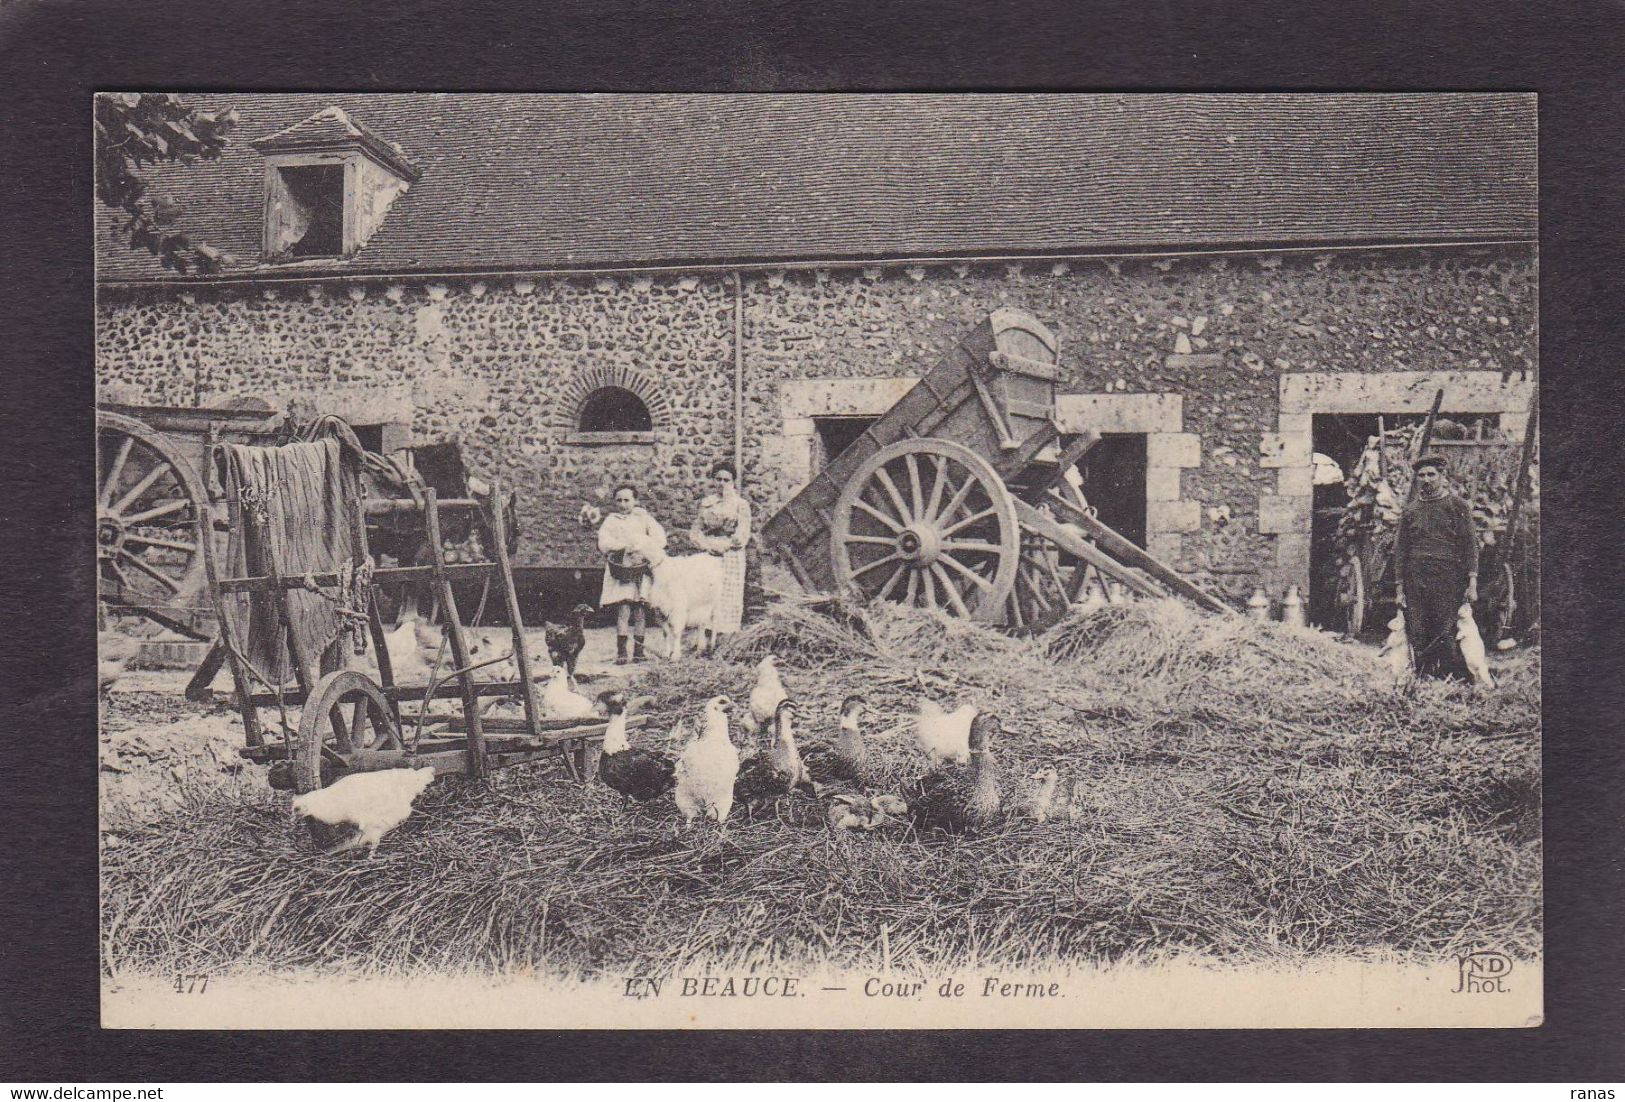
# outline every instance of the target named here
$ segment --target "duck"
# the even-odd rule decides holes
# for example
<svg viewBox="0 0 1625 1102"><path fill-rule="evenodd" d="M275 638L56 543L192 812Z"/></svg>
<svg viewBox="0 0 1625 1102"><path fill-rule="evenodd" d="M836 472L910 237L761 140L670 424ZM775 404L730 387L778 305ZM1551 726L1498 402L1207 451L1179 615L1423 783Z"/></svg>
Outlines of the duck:
<svg viewBox="0 0 1625 1102"><path fill-rule="evenodd" d="M774 718L775 738L772 746L765 752L755 754L741 763L734 786L734 800L752 811L789 793L804 777L804 766L794 739L793 718L796 707L794 700L784 699L776 707Z"/></svg>
<svg viewBox="0 0 1625 1102"><path fill-rule="evenodd" d="M770 652L756 666L757 679L749 697L749 706L754 731L759 732L774 720L778 706L788 696L776 666L776 656Z"/></svg>
<svg viewBox="0 0 1625 1102"><path fill-rule="evenodd" d="M1027 800L1026 809L1028 816L1037 822L1044 823L1049 820L1056 796L1059 779L1059 772L1053 765L1038 770L1032 776L1033 785Z"/></svg>
<svg viewBox="0 0 1625 1102"><path fill-rule="evenodd" d="M862 695L850 694L842 702L838 733L833 741L823 740L810 743L801 753L803 765L803 781L817 786L838 783L862 783L868 771L868 750L859 725L868 702Z"/></svg>
<svg viewBox="0 0 1625 1102"><path fill-rule="evenodd" d="M967 764L970 756L969 733L978 711L974 705L966 704L947 714L933 699L921 699L917 720L917 738L919 747L933 765L948 763Z"/></svg>
<svg viewBox="0 0 1625 1102"><path fill-rule="evenodd" d="M553 663L566 668L573 681L578 659L586 644L585 627L585 618L596 610L592 606L583 602L576 605L571 613L572 620L566 625L545 624L544 631L545 642L550 659Z"/></svg>
<svg viewBox="0 0 1625 1102"><path fill-rule="evenodd" d="M1085 820L1088 812L1085 793L1083 789L1081 778L1075 777L1071 779L1070 795L1066 802L1066 814L1068 821L1075 823Z"/></svg>
<svg viewBox="0 0 1625 1102"><path fill-rule="evenodd" d="M627 695L619 690L611 690L600 694L598 700L606 709L608 716L598 768L599 777L607 786L627 799L641 803L653 800L671 791L675 785L675 763L671 756L648 750L630 748L627 735Z"/></svg>
<svg viewBox="0 0 1625 1102"><path fill-rule="evenodd" d="M591 717L596 714L593 701L570 689L568 670L555 664L549 671L549 679L542 695L541 703L548 718L577 719Z"/></svg>
<svg viewBox="0 0 1625 1102"><path fill-rule="evenodd" d="M734 801L734 784L739 768L739 754L729 736L728 717L733 705L729 697L720 695L710 699L706 704L704 725L700 736L686 743L677 760L675 768L674 800L686 828L691 826L695 817L709 818L724 826Z"/></svg>
<svg viewBox="0 0 1625 1102"><path fill-rule="evenodd" d="M900 796L887 794L870 797L857 794L841 794L833 798L827 816L829 824L835 830L853 830L874 831L894 821L901 821L909 814L909 806Z"/></svg>
<svg viewBox="0 0 1625 1102"><path fill-rule="evenodd" d="M948 762L918 780L904 793L912 819L918 829L956 833L973 831L998 815L1002 806L998 766L991 747L992 740L1002 730L999 718L991 713L978 713L971 723L968 738L969 766Z"/></svg>

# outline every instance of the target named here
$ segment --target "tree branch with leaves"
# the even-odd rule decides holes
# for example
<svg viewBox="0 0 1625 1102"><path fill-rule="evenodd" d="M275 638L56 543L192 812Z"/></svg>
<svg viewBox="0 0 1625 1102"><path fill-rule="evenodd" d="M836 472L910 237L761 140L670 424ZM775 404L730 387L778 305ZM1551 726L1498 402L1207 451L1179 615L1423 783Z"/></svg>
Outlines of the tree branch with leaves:
<svg viewBox="0 0 1625 1102"><path fill-rule="evenodd" d="M239 119L235 109L204 111L188 105L173 93L106 93L96 96L94 112L97 197L102 203L126 215L119 228L128 234L131 249L147 248L165 268L181 272L214 273L231 259L224 253L192 238L180 226L181 206L171 195L152 195L141 169L161 162L186 164L218 158L229 144L228 133Z"/></svg>

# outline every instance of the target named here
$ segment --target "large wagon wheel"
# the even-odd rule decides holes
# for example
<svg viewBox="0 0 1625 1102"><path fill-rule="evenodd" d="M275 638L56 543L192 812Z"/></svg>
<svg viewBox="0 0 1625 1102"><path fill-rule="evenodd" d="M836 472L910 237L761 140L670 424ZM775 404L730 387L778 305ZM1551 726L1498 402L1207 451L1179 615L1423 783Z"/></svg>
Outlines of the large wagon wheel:
<svg viewBox="0 0 1625 1102"><path fill-rule="evenodd" d="M353 670L340 670L322 676L313 687L301 715L294 752L293 777L295 791L301 794L316 790L343 767L344 756L356 751L399 749L404 747L384 693L366 674Z"/></svg>
<svg viewBox="0 0 1625 1102"><path fill-rule="evenodd" d="M1011 496L990 463L970 449L948 440L921 438L900 441L876 452L854 473L838 497L831 523L832 558L838 583L868 598L942 609L954 615L986 621L1001 621L1020 563L1020 530Z"/></svg>
<svg viewBox="0 0 1625 1102"><path fill-rule="evenodd" d="M201 581L202 552L198 543L197 522L207 508L207 498L197 474L182 454L161 434L132 418L108 412L97 412L98 491L97 504L97 549L101 595L108 600L137 607L170 605L194 595Z"/></svg>

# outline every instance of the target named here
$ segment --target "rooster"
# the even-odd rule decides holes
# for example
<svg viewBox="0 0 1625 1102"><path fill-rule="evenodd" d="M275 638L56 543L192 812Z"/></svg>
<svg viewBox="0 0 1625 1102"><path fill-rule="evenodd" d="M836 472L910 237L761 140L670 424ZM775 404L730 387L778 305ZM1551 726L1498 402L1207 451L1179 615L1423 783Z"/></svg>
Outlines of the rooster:
<svg viewBox="0 0 1625 1102"><path fill-rule="evenodd" d="M734 784L739 768L738 753L729 736L728 716L733 704L727 696L716 696L706 704L703 732L684 747L675 766L674 800L686 827L691 826L696 816L708 817L724 825L734 800Z"/></svg>
<svg viewBox="0 0 1625 1102"><path fill-rule="evenodd" d="M776 667L776 656L770 653L756 665L757 679L749 698L749 705L754 731L759 732L769 723L773 721L780 703L788 696Z"/></svg>
<svg viewBox="0 0 1625 1102"><path fill-rule="evenodd" d="M924 699L920 703L917 721L917 738L920 749L935 766L949 762L964 764L970 760L969 734L978 709L972 705L963 705L951 713L946 713L934 700Z"/></svg>
<svg viewBox="0 0 1625 1102"><path fill-rule="evenodd" d="M675 784L675 764L669 756L648 750L631 748L627 739L626 694L619 691L606 691L597 698L606 706L609 718L604 735L598 769L600 778L606 785L626 798L640 803L655 799L672 790Z"/></svg>
<svg viewBox="0 0 1625 1102"><path fill-rule="evenodd" d="M586 644L585 627L585 617L595 612L593 606L579 602L572 611L572 622L563 626L549 623L545 625L545 640L548 653L552 662L567 669L572 681L575 677L577 661Z"/></svg>
<svg viewBox="0 0 1625 1102"><path fill-rule="evenodd" d="M410 817L415 800L436 777L433 768L423 767L348 774L327 787L294 798L290 806L295 815L314 819L332 826L355 826L358 834L324 851L327 856L365 845L369 850L369 857L374 856L382 837Z"/></svg>

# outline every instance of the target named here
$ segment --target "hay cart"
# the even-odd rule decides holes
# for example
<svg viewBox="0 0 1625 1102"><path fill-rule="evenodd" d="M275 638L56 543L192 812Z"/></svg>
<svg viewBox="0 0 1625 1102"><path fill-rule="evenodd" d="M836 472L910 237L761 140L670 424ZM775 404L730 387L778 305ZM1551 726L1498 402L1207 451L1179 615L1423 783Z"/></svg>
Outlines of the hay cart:
<svg viewBox="0 0 1625 1102"><path fill-rule="evenodd" d="M393 502L393 517L416 508L428 564L375 568L368 542L372 498L344 519L350 553L293 569L276 558L277 533L289 530L289 517L306 502L282 502L263 487L245 486L233 464L214 462L232 538L257 549L261 571L225 577L219 551L200 535L204 571L245 732L244 758L269 767L271 786L304 793L326 785L347 774L405 767L431 767L439 774L485 775L492 769L529 762L551 761L579 780L590 776L605 726L603 721L545 719L532 671L509 556L510 497L494 485L488 497L441 499L433 486L422 491L421 505ZM441 652L422 684L397 682L379 606L379 586L430 584L442 618ZM512 652L475 662L454 586L469 580L482 587L481 606L493 593L500 600L510 626ZM325 652L311 654L293 628L293 593L319 593L337 609L346 627ZM482 529L489 560L448 563L445 551L443 516L461 516ZM256 603L277 627L277 669L269 672L248 659L243 643ZM481 707L494 696L517 699L523 717L487 717ZM342 664L342 647L361 655L370 644L378 674ZM482 669L511 662L518 680L481 680ZM457 700L456 712L436 711L437 701ZM633 716L627 726L640 727L645 717Z"/></svg>
<svg viewBox="0 0 1625 1102"><path fill-rule="evenodd" d="M1213 611L1229 612L1228 606L1098 520L1069 472L1100 437L1094 433L1062 433L1056 419L1056 385L1061 376L1055 338L1041 323L1023 311L1000 308L959 341L915 387L838 455L764 525L764 542L809 591L900 602L1023 631L1037 631L1059 619L1093 575L1143 594L1175 594Z"/></svg>

